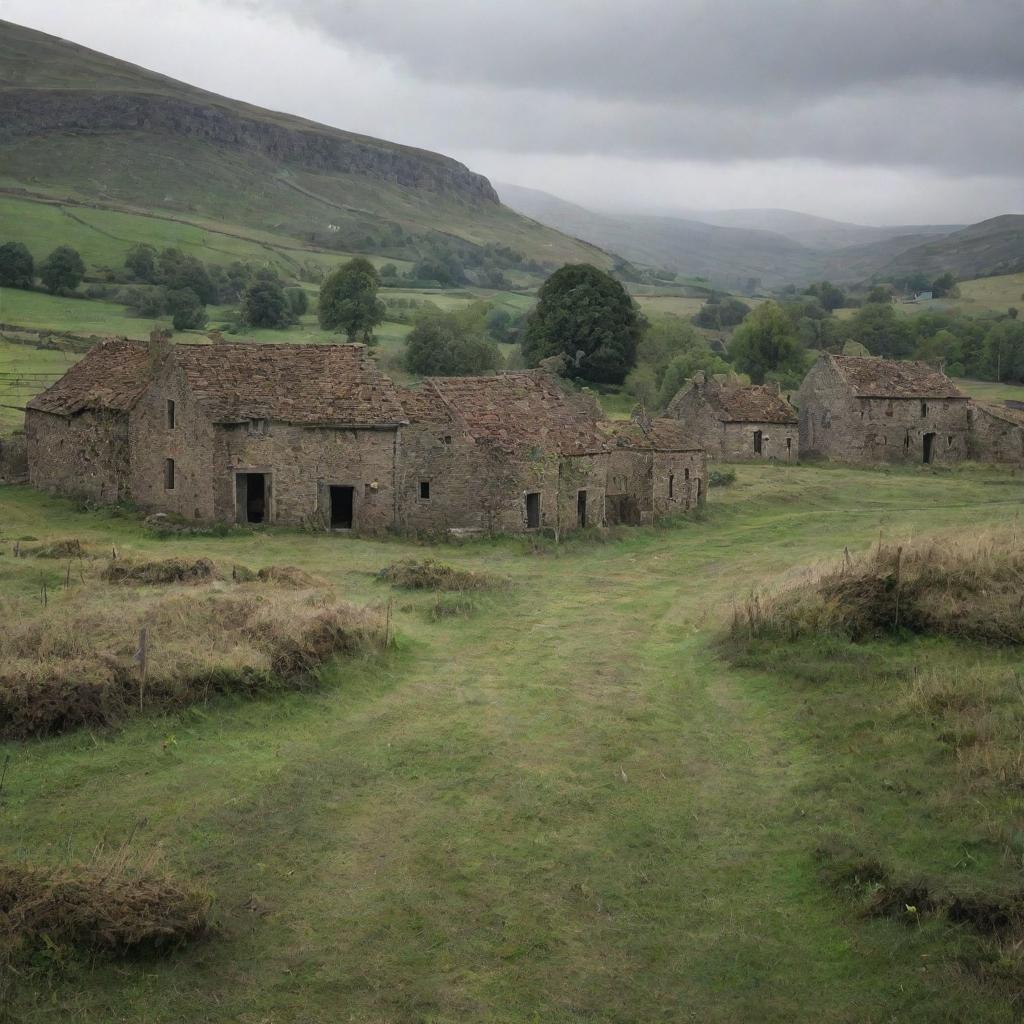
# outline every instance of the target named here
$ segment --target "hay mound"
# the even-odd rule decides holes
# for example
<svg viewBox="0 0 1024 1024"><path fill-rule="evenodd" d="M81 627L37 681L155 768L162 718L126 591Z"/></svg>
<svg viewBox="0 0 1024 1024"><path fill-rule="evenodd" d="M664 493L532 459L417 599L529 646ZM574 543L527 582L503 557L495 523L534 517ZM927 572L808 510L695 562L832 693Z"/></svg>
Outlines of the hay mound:
<svg viewBox="0 0 1024 1024"><path fill-rule="evenodd" d="M118 584L138 584L161 585L180 583L193 584L207 582L221 577L211 560L203 558L193 561L172 558L163 560L137 562L113 561L101 572L101 578L108 582Z"/></svg>
<svg viewBox="0 0 1024 1024"><path fill-rule="evenodd" d="M444 591L459 591L487 589L496 585L496 581L486 575L459 569L431 560L418 561L409 559L393 563L378 572L377 577L393 586L406 589Z"/></svg>
<svg viewBox="0 0 1024 1024"><path fill-rule="evenodd" d="M11 952L27 951L42 943L71 946L83 950L123 954L171 947L204 934L211 903L209 895L184 886L166 877L95 865L57 868L43 868L20 865L0 865L0 941Z"/></svg>
<svg viewBox="0 0 1024 1024"><path fill-rule="evenodd" d="M311 574L295 566L268 566L255 571L245 566L236 564L232 568L232 580L237 583L260 582L293 589L310 589L326 586L328 582L322 578Z"/></svg>
<svg viewBox="0 0 1024 1024"><path fill-rule="evenodd" d="M739 640L767 639L792 640L806 636L826 634L856 641L907 631L915 634L957 638L1002 644L1024 644L1024 545L1010 528L988 532L967 541L941 537L900 545L877 545L866 554L813 570L777 592L755 594L735 612L730 635Z"/></svg>
<svg viewBox="0 0 1024 1024"><path fill-rule="evenodd" d="M117 588L97 592L75 591L44 609L30 600L0 602L0 619L12 624L0 634L0 738L22 739L57 733L78 727L111 725L141 710L171 710L222 693L252 694L308 685L309 674L333 656L369 650L379 644L384 633L381 613L313 594L284 590L218 591L130 591ZM147 630L147 672L144 682L135 657L142 628Z"/></svg>
<svg viewBox="0 0 1024 1024"><path fill-rule="evenodd" d="M55 559L76 558L83 558L87 554L80 540L76 538L70 538L44 544L39 547L29 549L23 552L34 557Z"/></svg>

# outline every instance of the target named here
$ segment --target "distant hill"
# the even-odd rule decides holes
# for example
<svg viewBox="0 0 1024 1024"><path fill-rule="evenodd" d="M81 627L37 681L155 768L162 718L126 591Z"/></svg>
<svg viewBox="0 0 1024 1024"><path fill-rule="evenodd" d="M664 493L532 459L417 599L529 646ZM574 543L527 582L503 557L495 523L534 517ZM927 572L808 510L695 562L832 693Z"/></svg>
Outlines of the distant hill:
<svg viewBox="0 0 1024 1024"><path fill-rule="evenodd" d="M706 278L719 288L743 291L758 287L773 288L795 281L812 281L819 261L816 252L776 232L710 225L699 221L666 216L612 214L595 212L541 191L505 184L496 185L504 202L525 215L618 254L635 263L672 269L689 276Z"/></svg>
<svg viewBox="0 0 1024 1024"><path fill-rule="evenodd" d="M787 210L743 210L694 212L694 218L596 212L543 192L505 184L497 186L504 202L528 216L617 253L640 265L665 267L687 275L705 277L720 287L743 291L750 280L757 280L764 289L787 284L803 285L822 278L849 285L921 272L936 276L947 269L965 279L1024 270L1024 215L1006 215L966 227L943 225L872 227L845 223Z"/></svg>
<svg viewBox="0 0 1024 1024"><path fill-rule="evenodd" d="M437 242L476 249L489 243L506 246L548 266L585 259L609 267L608 255L504 208L487 179L443 155L358 135L219 96L51 36L0 20L0 189L23 196L67 199L98 206L168 215L193 223L240 226L330 249L373 252L411 260Z"/></svg>

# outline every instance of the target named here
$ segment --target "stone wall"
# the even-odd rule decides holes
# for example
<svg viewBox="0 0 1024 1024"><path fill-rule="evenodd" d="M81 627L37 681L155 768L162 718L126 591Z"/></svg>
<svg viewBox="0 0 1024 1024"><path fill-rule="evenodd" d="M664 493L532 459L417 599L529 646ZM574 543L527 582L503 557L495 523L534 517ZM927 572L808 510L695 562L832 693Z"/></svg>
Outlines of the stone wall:
<svg viewBox="0 0 1024 1024"><path fill-rule="evenodd" d="M1024 412L1019 413L1019 421L1011 414L1001 415L999 411L973 404L970 411L970 425L969 453L971 458L981 461L1024 467Z"/></svg>
<svg viewBox="0 0 1024 1024"><path fill-rule="evenodd" d="M862 398L855 396L841 376L829 364L817 363L804 380L799 396L800 435L800 455L825 457L845 462L868 464L885 462L919 464L925 462L925 435L932 435L932 463L947 464L967 459L969 446L969 403L968 399Z"/></svg>
<svg viewBox="0 0 1024 1024"><path fill-rule="evenodd" d="M27 441L23 433L15 436L0 439L0 485L9 484L17 484L27 482L28 478Z"/></svg>
<svg viewBox="0 0 1024 1024"><path fill-rule="evenodd" d="M84 411L70 417L28 409L25 424L30 483L41 490L68 495L84 497L103 502L115 502L131 498L128 415L124 413Z"/></svg>
<svg viewBox="0 0 1024 1024"><path fill-rule="evenodd" d="M658 519L683 512L703 504L706 498L707 486L707 460L704 452L664 452L617 448L610 455L607 490L607 521L609 525L621 523L635 525L652 523Z"/></svg>
<svg viewBox="0 0 1024 1024"><path fill-rule="evenodd" d="M716 454L726 461L753 461L774 460L787 462L797 460L799 451L799 433L797 424L771 423L753 423L727 422L721 424L720 441ZM759 431L761 435L761 453L755 451L755 435Z"/></svg>

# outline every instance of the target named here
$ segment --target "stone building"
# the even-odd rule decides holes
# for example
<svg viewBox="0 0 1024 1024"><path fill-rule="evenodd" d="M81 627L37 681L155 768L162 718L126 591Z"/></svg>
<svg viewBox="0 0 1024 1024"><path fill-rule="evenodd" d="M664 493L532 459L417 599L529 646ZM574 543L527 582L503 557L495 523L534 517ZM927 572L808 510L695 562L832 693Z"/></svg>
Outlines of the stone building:
<svg viewBox="0 0 1024 1024"><path fill-rule="evenodd" d="M1024 466L1024 408L1019 403L989 404L974 403L970 410L970 457L982 461L1018 466Z"/></svg>
<svg viewBox="0 0 1024 1024"><path fill-rule="evenodd" d="M746 385L718 380L699 371L690 383L678 392L667 407L666 416L680 421L691 436L704 447L710 456L730 461L756 461L764 459L795 460L798 455L798 416L777 385Z"/></svg>
<svg viewBox="0 0 1024 1024"><path fill-rule="evenodd" d="M800 455L826 457L839 461L864 464L884 462L915 463L950 463L969 457L970 401L943 372L923 362L904 362L871 357L836 355L823 354L805 377L798 394Z"/></svg>
<svg viewBox="0 0 1024 1024"><path fill-rule="evenodd" d="M535 529L566 530L613 521L643 522L704 501L706 476L704 453L663 422L612 429L593 400L543 370L483 377L429 379L417 388L400 388L381 373L363 346L350 345L169 344L157 337L149 346L111 340L95 347L54 386L31 401L26 416L30 482L39 488L106 501L131 500L143 507L197 520L304 525L372 533L395 530L431 533L464 530L510 532Z"/></svg>

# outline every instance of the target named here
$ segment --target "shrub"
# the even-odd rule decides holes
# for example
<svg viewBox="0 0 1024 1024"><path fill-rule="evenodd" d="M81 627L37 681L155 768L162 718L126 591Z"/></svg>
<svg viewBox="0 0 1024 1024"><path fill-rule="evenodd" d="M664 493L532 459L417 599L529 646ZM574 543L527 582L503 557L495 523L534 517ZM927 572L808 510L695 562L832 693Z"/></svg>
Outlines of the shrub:
<svg viewBox="0 0 1024 1024"><path fill-rule="evenodd" d="M394 586L406 589L445 591L461 591L486 589L496 585L496 581L487 575L459 569L431 560L418 561L409 559L396 562L378 572L378 578Z"/></svg>
<svg viewBox="0 0 1024 1024"><path fill-rule="evenodd" d="M440 597L429 609L429 618L434 621L439 621L447 618L460 617L470 617L477 613L478 607L476 601L471 597L461 594L452 594Z"/></svg>
<svg viewBox="0 0 1024 1024"><path fill-rule="evenodd" d="M736 473L734 469L730 468L716 469L709 471L709 487L719 487L728 486L734 483L736 479Z"/></svg>
<svg viewBox="0 0 1024 1024"><path fill-rule="evenodd" d="M47 290L53 293L75 290L81 282L85 273L85 267L79 252L68 246L59 246L51 252L39 267L39 276Z"/></svg>
<svg viewBox="0 0 1024 1024"><path fill-rule="evenodd" d="M33 258L29 250L22 242L8 242L0 246L0 287L31 288L34 281L35 268Z"/></svg>
<svg viewBox="0 0 1024 1024"><path fill-rule="evenodd" d="M141 562L112 561L101 573L101 578L107 582L121 584L160 584L208 582L220 577L212 562L204 558L193 561L178 559L171 559Z"/></svg>

